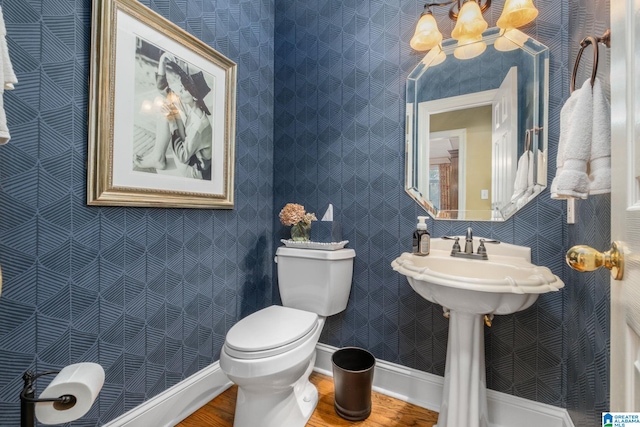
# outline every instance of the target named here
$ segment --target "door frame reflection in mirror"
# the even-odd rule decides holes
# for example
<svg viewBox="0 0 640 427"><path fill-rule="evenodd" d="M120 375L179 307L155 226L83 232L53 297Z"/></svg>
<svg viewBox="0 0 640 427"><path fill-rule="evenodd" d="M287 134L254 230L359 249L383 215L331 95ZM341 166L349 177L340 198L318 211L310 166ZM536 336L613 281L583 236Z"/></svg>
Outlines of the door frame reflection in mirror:
<svg viewBox="0 0 640 427"><path fill-rule="evenodd" d="M431 133L431 116L446 113L472 109L492 105L492 101L497 93L497 90L489 90L481 92L441 99L436 101L429 101L423 102L418 105L417 141L418 147L418 153L428 153L417 157L420 159L429 159L428 151L424 148L430 147ZM464 220L467 215L466 207L467 203L460 203L460 194L458 194L458 209L454 210L437 210L437 215L443 218ZM468 163L465 156L459 156L463 161L460 163L458 171L458 181L460 186L463 179L466 179L466 167ZM419 179L417 189L427 200L431 200L428 184L424 187L424 182ZM428 169L429 162L425 165L419 162L416 164L417 172L419 177L424 176L424 168ZM466 142L466 129L464 129L465 133L465 144Z"/></svg>

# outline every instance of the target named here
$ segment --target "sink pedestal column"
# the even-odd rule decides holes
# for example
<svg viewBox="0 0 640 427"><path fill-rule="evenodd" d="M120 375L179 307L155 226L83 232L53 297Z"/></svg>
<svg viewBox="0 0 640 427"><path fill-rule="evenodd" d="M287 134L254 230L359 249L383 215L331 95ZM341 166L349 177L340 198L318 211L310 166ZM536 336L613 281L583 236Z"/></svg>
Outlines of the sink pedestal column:
<svg viewBox="0 0 640 427"><path fill-rule="evenodd" d="M443 393L437 427L488 427L486 390L486 383L484 337L484 315L473 314L451 310L449 320L449 331Z"/></svg>

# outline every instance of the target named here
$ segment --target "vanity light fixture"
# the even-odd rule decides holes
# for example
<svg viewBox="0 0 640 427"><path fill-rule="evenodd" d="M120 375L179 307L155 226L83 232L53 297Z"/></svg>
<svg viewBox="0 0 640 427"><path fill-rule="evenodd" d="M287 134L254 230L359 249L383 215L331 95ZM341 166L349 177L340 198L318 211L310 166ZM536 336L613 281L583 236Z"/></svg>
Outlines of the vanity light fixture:
<svg viewBox="0 0 640 427"><path fill-rule="evenodd" d="M470 59L481 54L487 48L482 39L482 34L489 26L481 15L491 6L491 0L449 0L444 2L429 2L424 5L424 10L416 26L415 32L410 42L411 47L415 50L422 51L430 50L437 46L441 46L442 35L438 29L437 24L430 7L451 5L449 16L456 24L451 36L458 41L458 45L453 54L460 59ZM501 36L506 35L511 30L527 24L537 17L538 11L533 4L532 0L506 0L504 8L500 17L497 22L497 26L502 29ZM503 49L508 51L513 41L506 40Z"/></svg>
<svg viewBox="0 0 640 427"><path fill-rule="evenodd" d="M506 0L503 11L497 22L498 27L505 31L523 26L533 21L538 15L538 11L533 4L533 0Z"/></svg>
<svg viewBox="0 0 640 427"><path fill-rule="evenodd" d="M415 50L420 51L430 50L440 44L442 40L442 35L438 29L436 21L428 5L425 5L425 9L420 18L416 26L416 29L409 45Z"/></svg>
<svg viewBox="0 0 640 427"><path fill-rule="evenodd" d="M497 22L497 26L501 29L500 35L494 43L494 47L500 51L508 51L517 49L524 44L528 38L522 33L512 30L532 22L538 15L538 11L533 4L532 0L506 0L503 11Z"/></svg>
<svg viewBox="0 0 640 427"><path fill-rule="evenodd" d="M454 56L459 59L471 59L483 53L486 49L486 45L482 40L482 34L489 26L482 16L482 12L480 6L474 1L468 1L462 5L458 15L456 24L452 33L452 38L458 40L458 46L454 51Z"/></svg>

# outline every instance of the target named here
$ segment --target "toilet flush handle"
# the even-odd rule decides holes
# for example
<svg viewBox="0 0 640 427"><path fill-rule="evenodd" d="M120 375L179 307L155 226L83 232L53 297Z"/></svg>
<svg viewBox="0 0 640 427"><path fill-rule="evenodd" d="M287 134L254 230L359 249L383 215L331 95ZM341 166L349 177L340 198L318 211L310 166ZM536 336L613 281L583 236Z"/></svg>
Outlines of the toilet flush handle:
<svg viewBox="0 0 640 427"><path fill-rule="evenodd" d="M277 263L278 261L278 259L276 255L274 258L274 262Z"/></svg>

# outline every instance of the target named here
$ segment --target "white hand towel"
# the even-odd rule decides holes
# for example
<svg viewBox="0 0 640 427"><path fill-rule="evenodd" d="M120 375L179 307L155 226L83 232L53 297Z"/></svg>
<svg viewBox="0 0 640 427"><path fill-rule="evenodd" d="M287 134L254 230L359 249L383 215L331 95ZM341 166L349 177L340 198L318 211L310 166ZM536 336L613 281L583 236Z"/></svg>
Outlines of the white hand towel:
<svg viewBox="0 0 640 427"><path fill-rule="evenodd" d="M611 193L611 133L610 106L602 88L600 80L596 78L594 83L593 92L593 118L592 137L590 161L590 172L589 176L590 182L589 191L589 195Z"/></svg>
<svg viewBox="0 0 640 427"><path fill-rule="evenodd" d="M534 180L535 162L535 158L534 153L530 151L528 160L529 160L528 166L527 185L526 195L527 197L532 195L534 191L534 187L535 183Z"/></svg>
<svg viewBox="0 0 640 427"><path fill-rule="evenodd" d="M0 40L1 47L0 47L2 58L1 56L1 61L4 85L4 89L10 90L14 89L14 84L19 83L15 74L10 60L9 53L6 41L6 29L2 9L0 5L0 28L1 42Z"/></svg>
<svg viewBox="0 0 640 427"><path fill-rule="evenodd" d="M589 190L589 178L587 174L587 163L591 157L592 122L593 99L590 80L587 80L580 89L574 91L561 112L561 132L558 151L558 162L556 174L551 187L551 198L557 199L578 198L587 198Z"/></svg>
<svg viewBox="0 0 640 427"><path fill-rule="evenodd" d="M537 178L536 180L537 182L534 187L538 186L547 187L547 151L538 149L537 156L537 169L536 174Z"/></svg>
<svg viewBox="0 0 640 427"><path fill-rule="evenodd" d="M7 143L10 139L10 135L6 120L6 116L3 103L3 94L5 89L10 90L14 89L14 85L17 81L10 59L6 39L6 29L1 7L0 8L0 145Z"/></svg>
<svg viewBox="0 0 640 427"><path fill-rule="evenodd" d="M564 167L564 162L569 125L573 111L579 92L574 91L561 109L560 121L561 119L560 128L560 132L556 160L556 176L558 176ZM551 198L557 198L557 181L555 176L552 181L550 190L551 194Z"/></svg>
<svg viewBox="0 0 640 427"><path fill-rule="evenodd" d="M518 209L523 207L529 200L536 190L536 187L534 183L535 156L534 156L533 152L529 152L528 161L527 187L521 198L516 203Z"/></svg>
<svg viewBox="0 0 640 427"><path fill-rule="evenodd" d="M521 156L518 162L514 184L514 190L513 194L511 198L511 202L514 203L520 198L524 195L528 187L528 183L529 167L530 164L529 159L529 151L525 151Z"/></svg>

